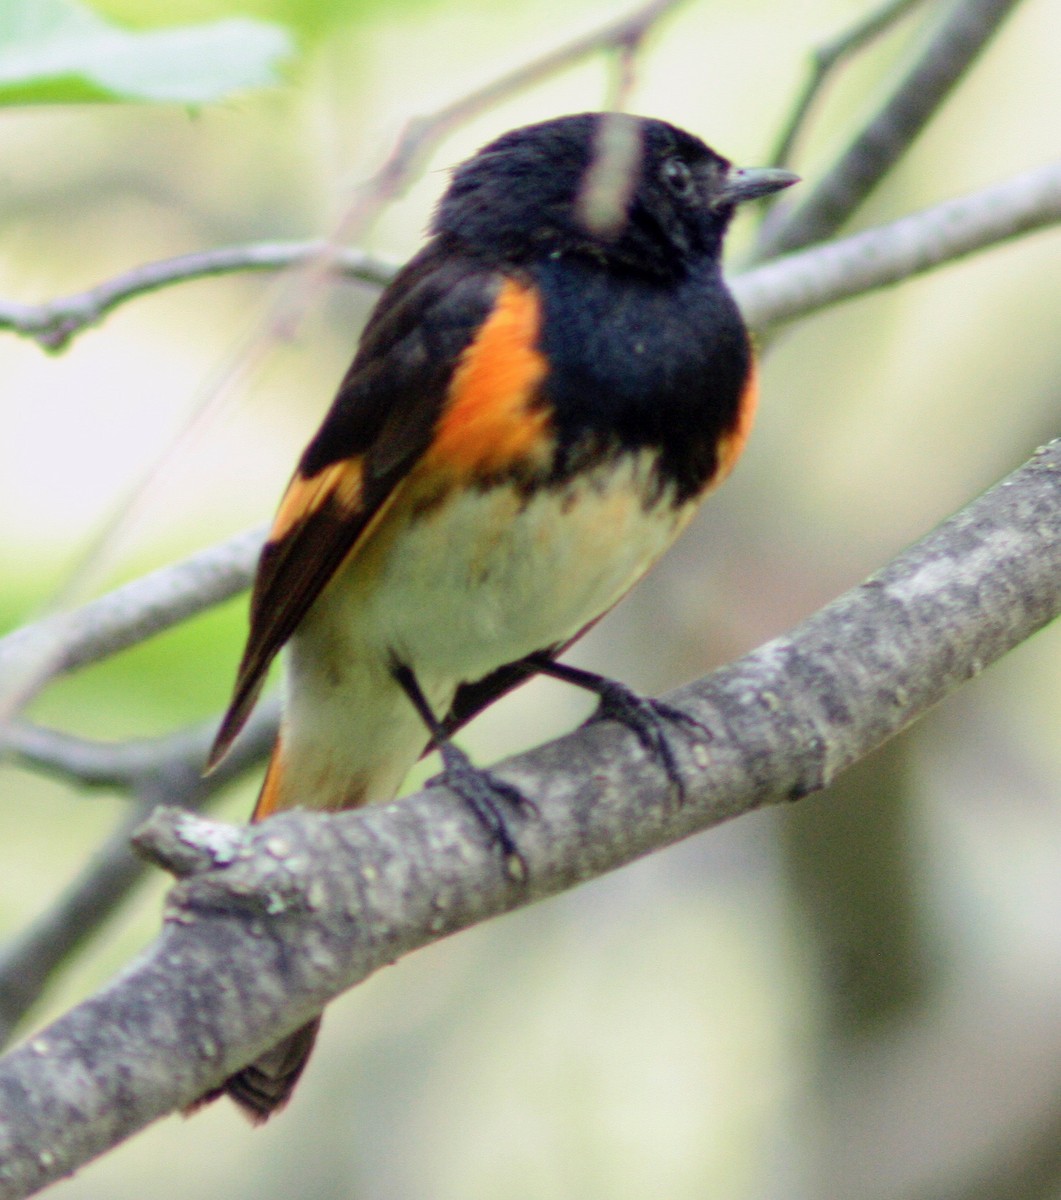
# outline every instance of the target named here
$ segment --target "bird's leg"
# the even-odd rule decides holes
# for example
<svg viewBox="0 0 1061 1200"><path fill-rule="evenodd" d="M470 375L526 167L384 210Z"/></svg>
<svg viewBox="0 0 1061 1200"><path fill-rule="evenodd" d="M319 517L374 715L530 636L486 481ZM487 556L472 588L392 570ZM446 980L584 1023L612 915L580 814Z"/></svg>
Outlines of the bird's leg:
<svg viewBox="0 0 1061 1200"><path fill-rule="evenodd" d="M670 742L671 727L681 725L701 736L711 736L709 729L687 713L658 699L641 696L625 685L594 673L544 657L531 656L527 665L540 673L592 692L599 697L599 706L589 721L614 720L631 729L648 753L658 760L666 775L679 804L685 800L685 788L678 761Z"/></svg>
<svg viewBox="0 0 1061 1200"><path fill-rule="evenodd" d="M468 756L446 736L442 723L436 716L427 700L413 671L406 663L394 662L391 673L421 718L442 758L443 772L428 781L427 786L445 785L466 802L494 842L499 846L509 868L522 877L526 875L526 866L509 826L510 813L529 807L533 809L533 803L515 787L472 763Z"/></svg>

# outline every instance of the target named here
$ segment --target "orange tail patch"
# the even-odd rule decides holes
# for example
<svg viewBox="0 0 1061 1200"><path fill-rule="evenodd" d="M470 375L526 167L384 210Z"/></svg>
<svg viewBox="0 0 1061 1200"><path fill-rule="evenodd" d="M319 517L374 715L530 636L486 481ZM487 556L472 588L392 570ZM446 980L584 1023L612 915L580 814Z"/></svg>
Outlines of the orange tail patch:
<svg viewBox="0 0 1061 1200"><path fill-rule="evenodd" d="M281 740L278 736L271 755L256 804L251 817L251 822L257 822L271 815L280 807L280 787L284 771Z"/></svg>

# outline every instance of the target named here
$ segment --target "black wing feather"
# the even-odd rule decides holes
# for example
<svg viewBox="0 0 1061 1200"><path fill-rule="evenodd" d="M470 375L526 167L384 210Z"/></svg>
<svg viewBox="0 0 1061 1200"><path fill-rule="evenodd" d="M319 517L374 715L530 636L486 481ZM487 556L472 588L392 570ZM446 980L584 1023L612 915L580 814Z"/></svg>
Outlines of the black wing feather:
<svg viewBox="0 0 1061 1200"><path fill-rule="evenodd" d="M429 445L457 363L493 307L503 279L497 272L453 253L453 247L437 238L415 257L384 292L363 333L359 349L320 428L302 456L291 486L312 480L332 465L350 461L360 473L360 493L355 509L327 498L264 545L251 599L250 631L232 698L208 761L212 768L222 758L250 714L262 687L270 664L347 556L381 513L396 488Z"/></svg>

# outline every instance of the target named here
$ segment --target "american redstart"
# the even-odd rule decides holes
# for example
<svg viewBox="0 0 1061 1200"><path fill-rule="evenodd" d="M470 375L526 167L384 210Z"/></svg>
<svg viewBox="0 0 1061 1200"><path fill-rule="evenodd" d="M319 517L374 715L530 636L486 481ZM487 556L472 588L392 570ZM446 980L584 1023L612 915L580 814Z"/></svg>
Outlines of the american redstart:
<svg viewBox="0 0 1061 1200"><path fill-rule="evenodd" d="M722 239L737 205L796 182L787 170L735 168L696 137L663 121L588 112L507 132L457 168L435 214L427 243L381 294L332 406L299 461L263 549L251 600L250 631L232 699L211 754L211 767L225 754L253 708L274 655L287 646L283 717L253 820L296 805L336 810L392 799L411 766L433 745L443 751L444 781L465 797L506 856L517 852L505 808L519 802L506 785L474 767L448 740L454 731L531 674L548 673L599 693L603 712L631 724L674 774L665 728L674 712L611 681L557 662L557 657L618 601L677 537L707 492L728 475L748 438L756 403L755 371L747 331L720 273ZM310 1053L318 1022L312 1022L204 1099L226 1092L257 1122L286 1102Z"/></svg>

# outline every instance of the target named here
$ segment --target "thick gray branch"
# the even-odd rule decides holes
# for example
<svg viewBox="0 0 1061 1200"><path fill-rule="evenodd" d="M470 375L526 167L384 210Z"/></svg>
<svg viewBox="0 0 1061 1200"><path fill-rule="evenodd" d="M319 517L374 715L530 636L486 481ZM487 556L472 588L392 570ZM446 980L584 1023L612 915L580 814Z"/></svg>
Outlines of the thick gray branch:
<svg viewBox="0 0 1061 1200"><path fill-rule="evenodd" d="M822 240L835 233L904 154L990 40L1019 0L959 0L922 54L879 111L803 201L794 207L777 206L764 224L756 249L757 260L770 259Z"/></svg>
<svg viewBox="0 0 1061 1200"><path fill-rule="evenodd" d="M440 789L379 809L336 816L293 812L243 830L174 812L160 814L140 836L141 847L184 878L171 894L159 942L112 983L0 1061L0 1200L22 1198L189 1100L318 1011L329 999L404 953L494 915L563 890L725 819L814 791L1061 612L1061 440L876 575L795 629L707 679L670 696L711 732L695 743L676 742L686 776L687 802L677 808L660 772L631 735L609 723L597 724L507 763L499 771L536 802L516 831L529 874L522 883L509 876L466 807Z"/></svg>
<svg viewBox="0 0 1061 1200"><path fill-rule="evenodd" d="M204 780L200 771L217 723L173 737L115 747L68 744L64 750L79 760L69 765L99 784L114 783L130 787L135 797L132 807L54 904L0 950L0 1047L9 1041L15 1029L67 959L75 953L118 908L145 873L146 864L130 851L130 835L159 804L178 804L190 810L205 806L220 790L267 753L275 736L277 704L267 700L256 711L233 751L218 770Z"/></svg>

